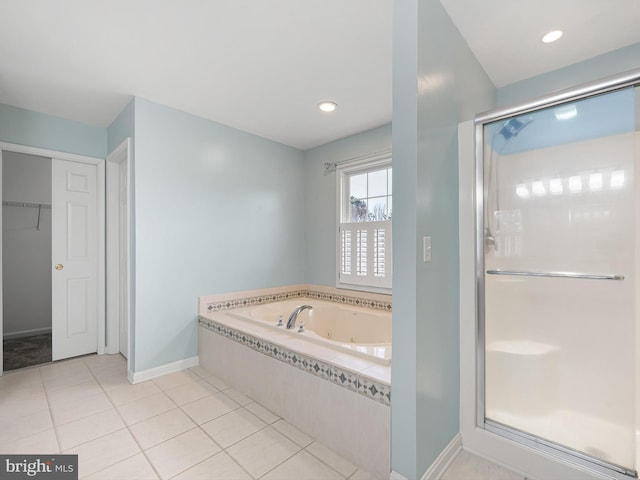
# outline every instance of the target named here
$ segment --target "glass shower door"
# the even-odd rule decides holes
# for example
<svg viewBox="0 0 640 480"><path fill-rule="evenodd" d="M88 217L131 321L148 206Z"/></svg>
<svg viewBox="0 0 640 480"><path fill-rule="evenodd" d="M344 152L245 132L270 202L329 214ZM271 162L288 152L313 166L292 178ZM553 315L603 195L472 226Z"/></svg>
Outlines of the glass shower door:
<svg viewBox="0 0 640 480"><path fill-rule="evenodd" d="M634 188L640 139L636 88L628 88L537 110L484 125L482 241L480 262L483 274L481 282L481 330L484 344L484 392L480 392L485 428L540 446L544 446L624 475L636 476L636 328L636 205L639 197Z"/></svg>

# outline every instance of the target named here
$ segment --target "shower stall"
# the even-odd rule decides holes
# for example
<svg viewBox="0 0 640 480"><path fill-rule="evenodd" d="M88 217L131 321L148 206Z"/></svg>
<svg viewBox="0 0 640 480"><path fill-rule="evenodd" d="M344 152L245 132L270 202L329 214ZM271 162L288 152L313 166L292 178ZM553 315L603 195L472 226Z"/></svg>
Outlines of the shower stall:
<svg viewBox="0 0 640 480"><path fill-rule="evenodd" d="M638 418L639 328L637 275L640 270L640 167L640 71L636 71L537 100L521 106L479 115L475 119L476 297L477 342L476 427L608 478L637 478L638 465Z"/></svg>

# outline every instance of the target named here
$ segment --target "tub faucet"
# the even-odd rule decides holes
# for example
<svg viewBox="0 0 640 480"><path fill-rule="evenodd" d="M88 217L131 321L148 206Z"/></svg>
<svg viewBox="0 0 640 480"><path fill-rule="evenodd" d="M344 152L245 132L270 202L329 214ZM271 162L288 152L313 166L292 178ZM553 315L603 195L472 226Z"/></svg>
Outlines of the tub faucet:
<svg viewBox="0 0 640 480"><path fill-rule="evenodd" d="M293 311L289 317L286 327L288 329L292 329L295 325L296 320L299 314L303 311L307 309L312 310L313 308L312 306L308 305L303 305L298 307Z"/></svg>

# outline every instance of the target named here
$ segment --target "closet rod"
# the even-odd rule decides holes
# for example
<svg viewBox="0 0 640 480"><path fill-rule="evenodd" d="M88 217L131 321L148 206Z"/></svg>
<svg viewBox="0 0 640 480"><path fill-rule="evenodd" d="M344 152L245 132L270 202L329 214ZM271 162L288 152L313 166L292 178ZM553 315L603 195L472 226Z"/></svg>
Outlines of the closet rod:
<svg viewBox="0 0 640 480"><path fill-rule="evenodd" d="M37 208L51 208L51 204L29 203L25 202L21 202L3 201L2 204L4 206L28 207Z"/></svg>

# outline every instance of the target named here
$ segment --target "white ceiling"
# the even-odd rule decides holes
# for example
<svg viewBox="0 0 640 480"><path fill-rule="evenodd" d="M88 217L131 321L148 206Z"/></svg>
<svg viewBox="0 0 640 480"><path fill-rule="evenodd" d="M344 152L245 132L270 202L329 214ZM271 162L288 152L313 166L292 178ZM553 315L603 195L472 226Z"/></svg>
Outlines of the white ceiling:
<svg viewBox="0 0 640 480"><path fill-rule="evenodd" d="M306 149L390 122L392 111L392 0L0 0L0 102L99 126L108 126L134 95L302 149ZM440 0L497 87L640 41L640 0ZM553 45L539 43L542 34L553 28L563 28L565 36ZM334 114L319 113L316 103L327 99L336 101L340 106Z"/></svg>
<svg viewBox="0 0 640 480"><path fill-rule="evenodd" d="M305 149L391 122L392 85L392 0L0 0L0 102L100 126L108 126L134 94L135 95L299 148ZM340 104L332 116L318 111L317 102L329 99Z"/></svg>
<svg viewBox="0 0 640 480"><path fill-rule="evenodd" d="M640 42L640 0L440 0L496 87L502 86L590 58L617 49ZM552 30L562 30L565 34L556 42L548 44L541 43L541 36Z"/></svg>

